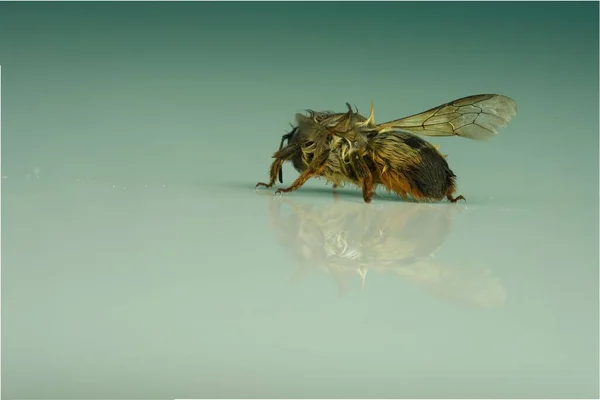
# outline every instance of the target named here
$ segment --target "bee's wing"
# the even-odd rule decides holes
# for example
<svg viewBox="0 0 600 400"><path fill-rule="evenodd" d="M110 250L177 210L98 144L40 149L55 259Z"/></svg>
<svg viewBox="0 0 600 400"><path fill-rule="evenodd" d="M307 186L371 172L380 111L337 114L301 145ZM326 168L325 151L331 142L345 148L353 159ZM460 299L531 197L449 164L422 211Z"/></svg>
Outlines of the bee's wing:
<svg viewBox="0 0 600 400"><path fill-rule="evenodd" d="M502 95L492 94L481 94L461 98L433 108L423 112L377 125L376 129L380 132L399 130L429 136L459 136L477 140L486 140L498 133L498 129L507 125L511 118L516 115L517 107L515 102L510 98Z"/></svg>

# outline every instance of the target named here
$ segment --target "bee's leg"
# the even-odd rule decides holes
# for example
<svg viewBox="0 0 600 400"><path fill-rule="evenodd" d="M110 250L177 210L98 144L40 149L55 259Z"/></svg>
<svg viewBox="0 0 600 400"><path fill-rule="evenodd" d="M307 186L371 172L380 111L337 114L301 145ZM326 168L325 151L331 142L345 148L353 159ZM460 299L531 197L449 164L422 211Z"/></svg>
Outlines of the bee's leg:
<svg viewBox="0 0 600 400"><path fill-rule="evenodd" d="M466 199L463 197L465 196L460 195L456 197L453 197L453 195L456 189L455 188L453 184L448 190L446 193L446 196L448 200L452 203L456 203L457 201L462 200L466 202Z"/></svg>
<svg viewBox="0 0 600 400"><path fill-rule="evenodd" d="M325 168L324 164L316 169L311 168L306 170L294 181L290 187L286 188L280 188L276 190L275 194L290 192L296 190L308 181L311 177L320 175Z"/></svg>
<svg viewBox="0 0 600 400"><path fill-rule="evenodd" d="M270 178L269 183L259 182L255 185L255 188L262 186L268 188L272 187L275 183L278 174L278 170L279 172L281 171L284 160L280 159L275 159L271 165L269 174Z"/></svg>
<svg viewBox="0 0 600 400"><path fill-rule="evenodd" d="M298 189L312 177L321 175L324 170L326 166L326 163L329 153L325 152L317 157L305 171L301 173L299 177L294 181L290 187L286 188L281 188L277 189L275 193L277 194L290 192Z"/></svg>
<svg viewBox="0 0 600 400"><path fill-rule="evenodd" d="M466 201L465 197L461 195L457 196L458 197L454 197L450 194L447 194L446 196L448 200L452 203L455 203L459 201L460 200Z"/></svg>
<svg viewBox="0 0 600 400"><path fill-rule="evenodd" d="M373 185L373 179L371 174L369 172L369 175L363 179L363 183L362 187L363 193L363 198L366 203L370 203L375 193Z"/></svg>
<svg viewBox="0 0 600 400"><path fill-rule="evenodd" d="M279 148L279 151L281 151L286 140L287 140L289 144L289 140L297 130L299 128L295 127L292 131L282 136ZM278 173L279 182L283 184L282 169L280 165Z"/></svg>
<svg viewBox="0 0 600 400"><path fill-rule="evenodd" d="M283 163L288 160L292 157L298 145L294 144L292 145L288 145L276 152L273 156L275 159L271 165L269 174L270 178L269 183L260 182L256 184L255 188L261 186L268 188L272 187L275 183L276 179L282 168Z"/></svg>
<svg viewBox="0 0 600 400"><path fill-rule="evenodd" d="M373 178L372 174L364 160L358 153L353 153L353 165L354 171L359 180L362 184L363 199L366 203L370 203L375 193L374 191Z"/></svg>

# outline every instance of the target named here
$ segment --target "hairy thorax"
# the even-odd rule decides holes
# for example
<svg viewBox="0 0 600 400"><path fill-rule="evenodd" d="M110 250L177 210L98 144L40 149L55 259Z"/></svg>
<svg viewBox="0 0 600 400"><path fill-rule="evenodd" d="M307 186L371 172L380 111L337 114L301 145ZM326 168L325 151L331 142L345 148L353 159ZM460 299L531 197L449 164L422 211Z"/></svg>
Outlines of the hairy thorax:
<svg viewBox="0 0 600 400"><path fill-rule="evenodd" d="M331 134L326 143L318 143L311 140L307 140L302 144L301 151L292 160L293 165L296 170L301 173L305 171L313 161L316 156L326 148L328 152L327 161L321 175L329 182L339 186L344 186L347 184L358 184L357 176L353 167L353 158L364 155L366 146L366 141L356 140L356 137L348 135L340 136L342 135Z"/></svg>
<svg viewBox="0 0 600 400"><path fill-rule="evenodd" d="M327 161L326 167L323 174L326 179L337 186L343 186L347 184L359 184L356 172L356 168L354 164L357 157L364 157L366 145L366 142L362 143L354 138L343 137L334 135L331 139L330 146L330 152Z"/></svg>

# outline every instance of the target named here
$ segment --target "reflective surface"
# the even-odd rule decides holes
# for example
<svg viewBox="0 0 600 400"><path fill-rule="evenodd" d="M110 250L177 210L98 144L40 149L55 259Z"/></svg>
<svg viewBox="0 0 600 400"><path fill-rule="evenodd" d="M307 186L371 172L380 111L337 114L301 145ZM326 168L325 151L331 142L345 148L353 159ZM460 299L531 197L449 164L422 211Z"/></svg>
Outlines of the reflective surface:
<svg viewBox="0 0 600 400"><path fill-rule="evenodd" d="M598 398L598 131L598 2L184 2L0 2L0 61L2 65L2 399L110 399L230 397L443 398ZM274 198L272 190L254 190L255 183L266 180L271 157L296 114L306 109L346 111L345 101L366 115L373 99L377 123L405 117L458 98L481 93L500 93L516 100L518 113L491 141L426 137L446 155L467 203L414 205L381 193L367 206L356 188L340 190L337 197L324 183L313 179L295 193ZM299 175L286 164L284 185Z"/></svg>
<svg viewBox="0 0 600 400"><path fill-rule="evenodd" d="M543 209L479 206L475 204L421 204L400 202L383 193L367 206L356 189L329 189L316 181L297 193L280 196L242 184L171 186L158 182L126 186L90 178L52 184L42 176L3 181L3 285L3 326L4 376L25 396L46 393L56 397L91 393L99 397L331 397L485 397L489 392L501 397L557 397L591 393L597 369L597 281L594 221L588 218L592 208L566 213L557 208Z"/></svg>

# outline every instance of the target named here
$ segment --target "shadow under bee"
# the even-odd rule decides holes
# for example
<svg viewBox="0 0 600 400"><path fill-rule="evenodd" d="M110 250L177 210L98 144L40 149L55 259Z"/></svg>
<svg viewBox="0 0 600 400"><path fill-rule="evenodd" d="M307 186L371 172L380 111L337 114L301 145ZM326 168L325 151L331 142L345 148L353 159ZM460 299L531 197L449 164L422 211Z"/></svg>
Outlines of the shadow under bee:
<svg viewBox="0 0 600 400"><path fill-rule="evenodd" d="M476 267L449 266L435 256L452 230L455 218L460 209L430 204L384 204L367 206L361 202L349 202L337 200L333 203L320 206L302 205L287 198L271 197L269 201L269 210L272 226L277 233L279 241L299 264L291 279L297 281L311 269L317 269L332 276L337 281L340 296L347 290L347 280L359 278L364 289L367 284L367 273L383 274L402 278L425 289L436 296L458 304L478 308L492 308L502 306L506 300L506 291L499 279L491 275L488 270Z"/></svg>

